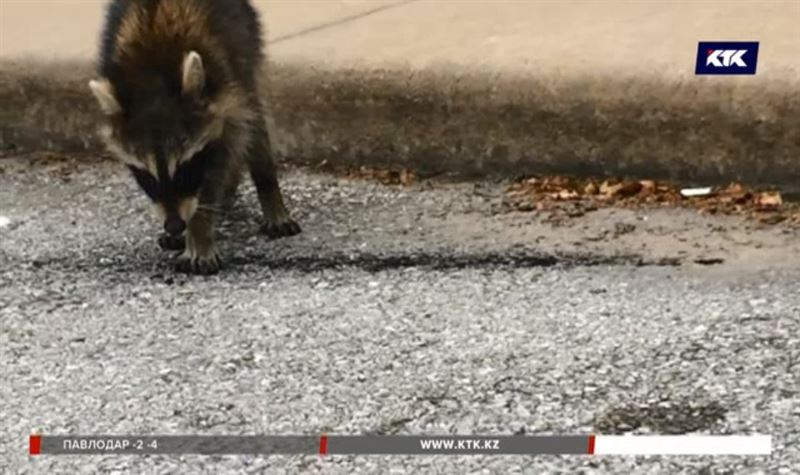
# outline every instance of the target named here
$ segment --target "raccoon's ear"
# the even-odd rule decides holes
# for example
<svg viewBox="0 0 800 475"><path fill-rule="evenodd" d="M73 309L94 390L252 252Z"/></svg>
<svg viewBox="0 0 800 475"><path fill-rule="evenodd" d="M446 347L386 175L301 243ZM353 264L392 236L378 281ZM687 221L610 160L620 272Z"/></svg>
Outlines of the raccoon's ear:
<svg viewBox="0 0 800 475"><path fill-rule="evenodd" d="M182 91L184 95L191 95L198 96L201 94L205 84L205 73L202 58L197 52L191 50L185 57L182 66Z"/></svg>
<svg viewBox="0 0 800 475"><path fill-rule="evenodd" d="M92 80L89 82L89 86L97 100L103 113L110 116L118 113L121 111L121 107L114 94L114 90L113 86L107 79L103 78L104 79Z"/></svg>

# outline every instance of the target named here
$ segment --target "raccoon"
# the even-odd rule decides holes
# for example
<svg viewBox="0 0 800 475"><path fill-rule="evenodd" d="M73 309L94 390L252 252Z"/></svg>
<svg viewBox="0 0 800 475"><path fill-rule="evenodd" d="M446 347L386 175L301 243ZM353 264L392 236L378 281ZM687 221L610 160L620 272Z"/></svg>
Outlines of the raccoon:
<svg viewBox="0 0 800 475"><path fill-rule="evenodd" d="M164 231L158 241L163 249L183 251L176 264L178 271L210 275L220 269L220 260L215 243L214 228L218 215L233 199L245 165L255 185L264 219L262 231L271 238L296 235L301 229L287 211L279 186L267 131L259 84L264 60L260 20L249 0L112 0L108 7L99 55L98 78L90 81L89 86L104 116L100 135L110 152L126 165L140 187L153 203L163 223Z"/></svg>

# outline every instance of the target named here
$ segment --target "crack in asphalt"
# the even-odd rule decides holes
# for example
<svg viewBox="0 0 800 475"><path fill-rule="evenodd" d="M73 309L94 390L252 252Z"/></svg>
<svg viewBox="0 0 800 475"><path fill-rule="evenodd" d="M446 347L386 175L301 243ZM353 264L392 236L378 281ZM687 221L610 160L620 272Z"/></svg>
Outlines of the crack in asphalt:
<svg viewBox="0 0 800 475"><path fill-rule="evenodd" d="M244 265L258 263L272 270L293 270L305 273L344 268L357 268L371 273L408 268L420 268L433 270L494 269L506 269L562 266L567 267L585 267L605 265L623 265L650 266L679 265L676 261L648 261L638 255L607 256L587 254L547 254L518 252L454 253L423 253L389 254L360 253L355 255L337 254L321 256L296 256L279 258L264 262L255 256L237 257L230 259L232 265Z"/></svg>
<svg viewBox="0 0 800 475"><path fill-rule="evenodd" d="M637 254L607 256L584 253L576 254L552 254L525 252L483 252L479 253L420 252L416 253L364 253L350 254L342 253L272 257L257 253L233 255L223 259L223 273L237 274L241 271L252 272L254 265L269 271L293 271L303 273L313 273L330 270L358 269L371 273L377 273L399 269L416 268L438 271L447 271L471 269L502 270L515 269L559 267L566 268L604 266L666 267L681 266L681 260L672 258L649 260ZM120 272L147 272L172 266L173 258L154 259L138 258L127 260L119 255L110 259L108 252L92 256L83 256L77 259L73 256L64 255L30 260L17 260L17 265L50 271L91 272L115 268Z"/></svg>
<svg viewBox="0 0 800 475"><path fill-rule="evenodd" d="M637 406L625 406L612 408L597 417L594 423L595 429L602 433L609 434L623 434L647 426L653 433L674 434L683 434L712 429L719 423L724 420L728 409L718 402L714 401L705 404L683 401Z"/></svg>
<svg viewBox="0 0 800 475"><path fill-rule="evenodd" d="M280 36L268 41L268 45L273 45L296 38L309 35L320 31L332 28L356 21L369 16L388 10L403 6L419 0L404 0L398 2L373 8L369 10L351 15L332 21L326 22L303 29L302 30Z"/></svg>

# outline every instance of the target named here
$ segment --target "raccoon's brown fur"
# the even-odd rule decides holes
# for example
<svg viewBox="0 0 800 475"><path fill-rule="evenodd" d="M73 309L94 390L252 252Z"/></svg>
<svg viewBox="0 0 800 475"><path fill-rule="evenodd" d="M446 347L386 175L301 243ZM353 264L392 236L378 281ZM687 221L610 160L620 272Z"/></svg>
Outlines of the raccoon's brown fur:
<svg viewBox="0 0 800 475"><path fill-rule="evenodd" d="M129 167L134 177L164 218L165 235L158 242L166 249L186 248L178 263L179 270L197 273L213 273L219 269L220 262L214 240L214 222L225 201L234 195L242 170L246 165L256 186L265 222L262 230L272 238L300 233L300 228L289 216L279 188L264 117L259 85L263 61L260 24L256 12L247 0L113 0L109 5L100 53L99 78L89 84L106 118L100 132L110 150Z"/></svg>

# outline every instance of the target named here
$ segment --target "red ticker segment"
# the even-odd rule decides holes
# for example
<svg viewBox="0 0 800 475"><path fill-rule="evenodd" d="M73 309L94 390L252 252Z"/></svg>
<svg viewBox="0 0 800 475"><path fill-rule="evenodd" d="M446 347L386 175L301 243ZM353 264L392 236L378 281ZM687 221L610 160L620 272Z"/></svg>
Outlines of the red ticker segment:
<svg viewBox="0 0 800 475"><path fill-rule="evenodd" d="M41 454L41 435L31 435L29 441L29 455L37 455Z"/></svg>
<svg viewBox="0 0 800 475"><path fill-rule="evenodd" d="M319 454L325 456L328 452L328 444L327 435L323 434L320 439L319 452Z"/></svg>

